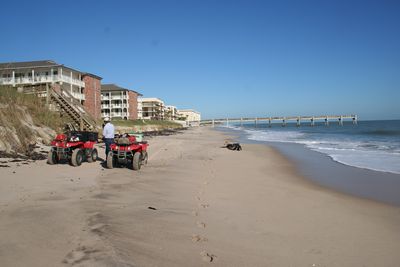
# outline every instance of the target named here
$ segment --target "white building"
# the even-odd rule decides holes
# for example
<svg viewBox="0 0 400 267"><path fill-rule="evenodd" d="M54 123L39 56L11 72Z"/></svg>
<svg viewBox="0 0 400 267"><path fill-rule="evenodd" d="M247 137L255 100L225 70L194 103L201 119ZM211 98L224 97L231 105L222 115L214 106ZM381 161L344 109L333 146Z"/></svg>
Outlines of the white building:
<svg viewBox="0 0 400 267"><path fill-rule="evenodd" d="M177 120L178 116L178 111L176 106L168 105L166 106L165 107L165 118L166 120L170 120L172 121Z"/></svg>
<svg viewBox="0 0 400 267"><path fill-rule="evenodd" d="M164 120L165 116L165 106L164 101L158 98L138 98L138 115L139 119L152 120Z"/></svg>
<svg viewBox="0 0 400 267"><path fill-rule="evenodd" d="M184 109L182 110L178 110L178 116L188 122L198 122L201 120L201 116L200 112L194 111L196 110L188 109Z"/></svg>
<svg viewBox="0 0 400 267"><path fill-rule="evenodd" d="M43 60L39 61L14 62L4 63L0 63L0 85L6 85L18 88L25 92L42 92L46 93L49 88L53 88L68 98L73 99L81 104L85 107L86 111L96 118L100 118L100 82L102 78L96 75L74 69L50 60Z"/></svg>
<svg viewBox="0 0 400 267"><path fill-rule="evenodd" d="M122 119L128 119L133 120L138 119L138 96L141 96L141 94L135 91L118 86L114 84L102 84L101 87L101 108L102 118L106 117Z"/></svg>

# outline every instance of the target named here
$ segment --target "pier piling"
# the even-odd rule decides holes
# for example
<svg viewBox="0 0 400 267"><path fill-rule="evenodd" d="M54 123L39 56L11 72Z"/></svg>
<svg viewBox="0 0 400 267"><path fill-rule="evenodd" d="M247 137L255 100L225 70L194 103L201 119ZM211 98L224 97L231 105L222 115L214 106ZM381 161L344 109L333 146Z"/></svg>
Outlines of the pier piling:
<svg viewBox="0 0 400 267"><path fill-rule="evenodd" d="M357 125L357 116L355 116L352 118L353 124L353 125Z"/></svg>

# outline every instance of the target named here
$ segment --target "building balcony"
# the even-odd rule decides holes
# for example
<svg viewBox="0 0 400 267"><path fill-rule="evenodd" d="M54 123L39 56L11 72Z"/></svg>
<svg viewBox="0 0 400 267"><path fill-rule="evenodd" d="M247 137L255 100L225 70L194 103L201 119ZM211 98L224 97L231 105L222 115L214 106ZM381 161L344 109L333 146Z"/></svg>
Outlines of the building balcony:
<svg viewBox="0 0 400 267"><path fill-rule="evenodd" d="M112 95L110 99L110 97L106 99L115 100L120 100L127 99L129 98L125 95L120 96L122 95Z"/></svg>
<svg viewBox="0 0 400 267"><path fill-rule="evenodd" d="M111 108L126 108L129 106L126 104L111 104L111 106L110 104Z"/></svg>
<svg viewBox="0 0 400 267"><path fill-rule="evenodd" d="M142 106L145 107L156 107L160 108L164 107L161 103L153 102L142 102Z"/></svg>
<svg viewBox="0 0 400 267"><path fill-rule="evenodd" d="M85 100L85 95L81 93L73 92L70 94L76 99L81 100Z"/></svg>
<svg viewBox="0 0 400 267"><path fill-rule="evenodd" d="M129 113L123 112L112 112L111 115L111 117L129 117Z"/></svg>
<svg viewBox="0 0 400 267"><path fill-rule="evenodd" d="M83 81L76 79L69 77L71 76L62 75L52 76L54 77L58 77L58 81L63 82L64 82L81 87L85 87L85 85L84 81Z"/></svg>
<svg viewBox="0 0 400 267"><path fill-rule="evenodd" d="M0 85L13 85L11 86L30 84L28 85L43 83L53 83L58 82L63 83L63 82L81 87L85 87L85 85L84 81L83 81L69 77L71 76L62 75L58 74L60 75L55 75L53 76L49 75L45 75L26 77L16 77L14 78L10 77L4 78L0 78Z"/></svg>

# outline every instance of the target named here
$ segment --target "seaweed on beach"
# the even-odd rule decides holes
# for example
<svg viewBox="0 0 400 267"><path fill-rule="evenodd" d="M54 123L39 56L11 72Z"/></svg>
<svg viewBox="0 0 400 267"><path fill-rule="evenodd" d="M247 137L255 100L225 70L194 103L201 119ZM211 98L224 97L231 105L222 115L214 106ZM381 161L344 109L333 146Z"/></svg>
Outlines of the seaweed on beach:
<svg viewBox="0 0 400 267"><path fill-rule="evenodd" d="M37 152L33 150L34 146L33 146L31 150L23 154L14 152L10 152L0 151L0 158L8 158L13 160L7 161L10 162L18 162L30 160L43 160L47 159L47 152L43 151Z"/></svg>
<svg viewBox="0 0 400 267"><path fill-rule="evenodd" d="M33 160L43 160L47 159L47 154L37 152L33 152L28 155L28 159Z"/></svg>
<svg viewBox="0 0 400 267"><path fill-rule="evenodd" d="M22 155L19 154L14 152L10 152L0 151L0 158L21 158Z"/></svg>
<svg viewBox="0 0 400 267"><path fill-rule="evenodd" d="M168 136L180 133L181 133L186 129L163 129L165 130L155 131L151 131L145 132L143 133L145 137L163 136Z"/></svg>

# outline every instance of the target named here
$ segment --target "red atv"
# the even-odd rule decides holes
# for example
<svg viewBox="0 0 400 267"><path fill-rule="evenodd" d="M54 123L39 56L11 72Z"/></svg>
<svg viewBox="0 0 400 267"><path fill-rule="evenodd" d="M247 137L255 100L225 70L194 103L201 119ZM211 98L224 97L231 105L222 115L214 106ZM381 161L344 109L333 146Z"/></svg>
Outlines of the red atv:
<svg viewBox="0 0 400 267"><path fill-rule="evenodd" d="M107 158L106 166L110 169L119 165L131 166L133 170L140 170L141 166L147 164L148 156L147 149L149 145L146 141L141 142L137 142L136 137L128 134L125 134L115 137L115 143L110 146L111 151L108 153Z"/></svg>
<svg viewBox="0 0 400 267"><path fill-rule="evenodd" d="M48 164L56 164L61 161L65 160L69 161L72 166L80 166L85 159L89 162L94 162L98 159L98 154L97 149L93 147L97 143L98 137L98 133L94 132L79 131L75 131L65 134L58 134L55 139L51 143L52 147L48 154Z"/></svg>

